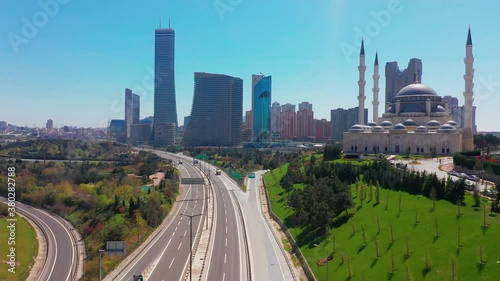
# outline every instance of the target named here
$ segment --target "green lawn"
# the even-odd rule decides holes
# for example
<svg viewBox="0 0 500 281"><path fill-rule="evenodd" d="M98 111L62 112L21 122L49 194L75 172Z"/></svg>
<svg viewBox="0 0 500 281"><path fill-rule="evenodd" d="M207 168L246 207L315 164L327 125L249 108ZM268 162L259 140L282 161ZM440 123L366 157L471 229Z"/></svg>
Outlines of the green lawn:
<svg viewBox="0 0 500 281"><path fill-rule="evenodd" d="M487 228L483 229L483 211L472 208L473 199L470 195L466 197L466 206L462 207L462 216L457 220L457 206L443 200L436 202L436 209L432 211L433 201L427 198L381 189L380 205L375 205L375 200L368 202L369 198L359 208L359 200L355 198L356 207L349 211L355 215L347 220L344 214L337 218L337 222L326 240L324 235L317 235L305 231L301 228L294 228L293 211L286 207L286 197L282 188L276 185L285 169L280 172L278 168L273 175L269 172L264 176L271 201L273 211L288 225L291 233L298 239L301 250L307 259L318 280L326 280L327 268L329 280L348 280L348 255L351 264L352 280L405 280L406 271L408 270L413 280L451 280L451 260L453 256L456 260L456 268L457 280L499 280L500 272L500 252L498 238L500 234L500 215L490 216L487 212ZM424 270L426 250L428 251L432 265L431 270L425 274ZM326 265L318 266L316 262L330 255L334 251L334 259ZM479 264L479 252L480 244L482 245L483 257L487 262L483 265ZM459 221L461 229L461 248L457 251L458 229ZM378 236L380 258L376 259L375 240ZM394 243L390 245L390 223L393 225ZM395 272L391 275L391 252L394 257ZM406 258L406 238L407 236L411 255ZM377 217L379 218L381 231L377 236ZM362 226L364 226L366 239L366 247L363 241ZM437 217L439 236L435 237ZM388 193L389 197L388 211L385 210ZM419 224L415 223L415 212L418 214ZM399 213L399 200L401 196L401 213ZM335 251L333 243L333 233L335 237ZM341 264L342 256L344 256L345 263ZM355 231L353 236L353 225Z"/></svg>
<svg viewBox="0 0 500 281"><path fill-rule="evenodd" d="M7 227L11 222L7 222L7 218L0 218L0 276L0 280L13 280L22 281L26 280L29 274L29 267L33 262L38 250L38 245L34 229L29 224L26 220L18 216L16 222L16 228L15 245L8 245L8 239L10 232ZM16 261L15 274L8 271L10 267L6 262L8 261L8 256L10 247L15 247Z"/></svg>

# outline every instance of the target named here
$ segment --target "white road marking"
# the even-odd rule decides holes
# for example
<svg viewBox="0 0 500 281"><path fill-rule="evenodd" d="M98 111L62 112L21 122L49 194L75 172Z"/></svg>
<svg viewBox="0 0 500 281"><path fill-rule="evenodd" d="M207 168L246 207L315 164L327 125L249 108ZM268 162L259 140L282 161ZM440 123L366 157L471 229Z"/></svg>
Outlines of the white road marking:
<svg viewBox="0 0 500 281"><path fill-rule="evenodd" d="M226 225L225 233L226 231L226 235L228 233L228 229Z"/></svg>
<svg viewBox="0 0 500 281"><path fill-rule="evenodd" d="M227 255L225 252L224 260L224 264L228 263L226 262L227 260Z"/></svg>
<svg viewBox="0 0 500 281"><path fill-rule="evenodd" d="M186 230L183 236L184 238L186 236L187 232L187 230Z"/></svg>
<svg viewBox="0 0 500 281"><path fill-rule="evenodd" d="M227 237L225 240L225 245L227 248Z"/></svg>
<svg viewBox="0 0 500 281"><path fill-rule="evenodd" d="M227 216L225 219L225 223L227 223Z"/></svg>
<svg viewBox="0 0 500 281"><path fill-rule="evenodd" d="M181 242L178 247L178 251L179 250L182 244L182 242Z"/></svg>
<svg viewBox="0 0 500 281"><path fill-rule="evenodd" d="M225 273L223 273L223 277L222 281L225 281Z"/></svg>
<svg viewBox="0 0 500 281"><path fill-rule="evenodd" d="M172 265L175 259L176 258L173 258L169 266L170 269Z"/></svg>
<svg viewBox="0 0 500 281"><path fill-rule="evenodd" d="M177 225L174 232L178 229L178 227Z"/></svg>

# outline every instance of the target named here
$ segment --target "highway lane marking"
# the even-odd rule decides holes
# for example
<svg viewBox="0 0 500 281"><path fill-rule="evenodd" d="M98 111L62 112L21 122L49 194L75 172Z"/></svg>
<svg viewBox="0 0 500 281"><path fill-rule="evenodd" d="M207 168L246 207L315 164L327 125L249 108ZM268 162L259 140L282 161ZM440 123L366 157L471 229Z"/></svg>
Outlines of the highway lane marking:
<svg viewBox="0 0 500 281"><path fill-rule="evenodd" d="M175 259L176 258L173 258L169 266L169 270L170 269Z"/></svg>
<svg viewBox="0 0 500 281"><path fill-rule="evenodd" d="M117 280L123 280L132 269L134 267L137 265L138 261L142 259L146 254L152 248L164 234L174 221L173 219L172 221L167 224L162 230L154 239L154 240L150 242L140 256L140 257L136 258L135 262L129 264L128 268L129 268L125 273L121 272L118 276L122 275L122 277ZM171 237L170 239L166 246L159 257L158 257L157 261L161 260L171 241ZM171 217L174 218L179 214L182 209L182 204L177 210L175 215ZM188 198L191 194L191 190L188 190L184 198ZM151 270L152 273L154 271L156 267L158 262L156 262ZM183 218L181 215L181 219Z"/></svg>
<svg viewBox="0 0 500 281"><path fill-rule="evenodd" d="M177 232L178 227L177 225L174 231L174 234L176 230Z"/></svg>
<svg viewBox="0 0 500 281"><path fill-rule="evenodd" d="M177 225L179 226L180 224L180 220ZM182 217L181 218L182 220Z"/></svg>
<svg viewBox="0 0 500 281"><path fill-rule="evenodd" d="M187 228L183 236L184 237L185 237L187 233Z"/></svg>
<svg viewBox="0 0 500 281"><path fill-rule="evenodd" d="M227 260L227 255L225 252L224 260L224 264L228 263L226 262Z"/></svg>
<svg viewBox="0 0 500 281"><path fill-rule="evenodd" d="M227 238L225 238L225 245L227 248Z"/></svg>
<svg viewBox="0 0 500 281"><path fill-rule="evenodd" d="M228 232L228 230L227 225L225 229L226 235Z"/></svg>
<svg viewBox="0 0 500 281"><path fill-rule="evenodd" d="M182 244L182 241L179 245L177 250L179 250Z"/></svg>
<svg viewBox="0 0 500 281"><path fill-rule="evenodd" d="M222 281L226 280L225 279L225 273L223 273L223 277Z"/></svg>

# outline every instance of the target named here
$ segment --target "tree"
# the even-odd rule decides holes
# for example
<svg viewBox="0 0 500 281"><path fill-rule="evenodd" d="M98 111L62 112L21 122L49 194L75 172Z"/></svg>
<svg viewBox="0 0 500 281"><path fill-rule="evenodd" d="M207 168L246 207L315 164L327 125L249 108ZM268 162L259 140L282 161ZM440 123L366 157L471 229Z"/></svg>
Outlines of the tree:
<svg viewBox="0 0 500 281"><path fill-rule="evenodd" d="M405 281L413 281L413 278L410 271L409 265L407 263L405 273Z"/></svg>
<svg viewBox="0 0 500 281"><path fill-rule="evenodd" d="M363 242L364 244L362 245L366 245L367 244L366 241L366 235L364 226L362 223L362 230Z"/></svg>
<svg viewBox="0 0 500 281"><path fill-rule="evenodd" d="M376 204L379 204L380 202L380 185L378 181L377 182L376 187L376 191L375 195L376 199Z"/></svg>
<svg viewBox="0 0 500 281"><path fill-rule="evenodd" d="M473 195L475 204L474 206L475 208L479 208L481 204L479 189L478 189L477 185L476 185L473 190Z"/></svg>
<svg viewBox="0 0 500 281"><path fill-rule="evenodd" d="M483 243L479 243L479 260L481 265L485 264L486 262L485 257L484 259L484 254L482 244Z"/></svg>
<svg viewBox="0 0 500 281"><path fill-rule="evenodd" d="M435 210L436 204L436 191L433 185L431 189L429 196L431 200L432 198L433 204L433 209L431 210Z"/></svg>
<svg viewBox="0 0 500 281"><path fill-rule="evenodd" d="M393 244L394 242L394 235L392 222L390 222L390 233L391 237L390 244Z"/></svg>
<svg viewBox="0 0 500 281"><path fill-rule="evenodd" d="M432 264L431 257L430 257L428 249L426 250L425 261L425 265L424 270L429 271L431 270L432 266Z"/></svg>
<svg viewBox="0 0 500 281"><path fill-rule="evenodd" d="M457 220L457 247L458 249L461 248L462 244L461 246L461 231L460 220Z"/></svg>
<svg viewBox="0 0 500 281"><path fill-rule="evenodd" d="M377 234L380 234L381 229L380 226L380 222L378 214L376 218L377 224Z"/></svg>
<svg viewBox="0 0 500 281"><path fill-rule="evenodd" d="M451 259L451 281L455 281L456 279L456 262L455 257L452 256Z"/></svg>

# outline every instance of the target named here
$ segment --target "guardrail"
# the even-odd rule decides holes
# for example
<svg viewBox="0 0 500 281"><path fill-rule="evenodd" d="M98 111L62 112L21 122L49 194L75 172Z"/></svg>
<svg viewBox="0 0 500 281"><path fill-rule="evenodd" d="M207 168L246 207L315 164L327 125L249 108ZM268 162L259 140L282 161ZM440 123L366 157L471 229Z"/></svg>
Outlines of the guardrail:
<svg viewBox="0 0 500 281"><path fill-rule="evenodd" d="M270 217L278 223L289 241L293 248L293 251L299 259L308 280L313 281L317 281L317 280L308 264L299 247L295 241L293 237L284 223L272 210L270 201L266 186L264 180L262 180L265 192L268 211Z"/></svg>

